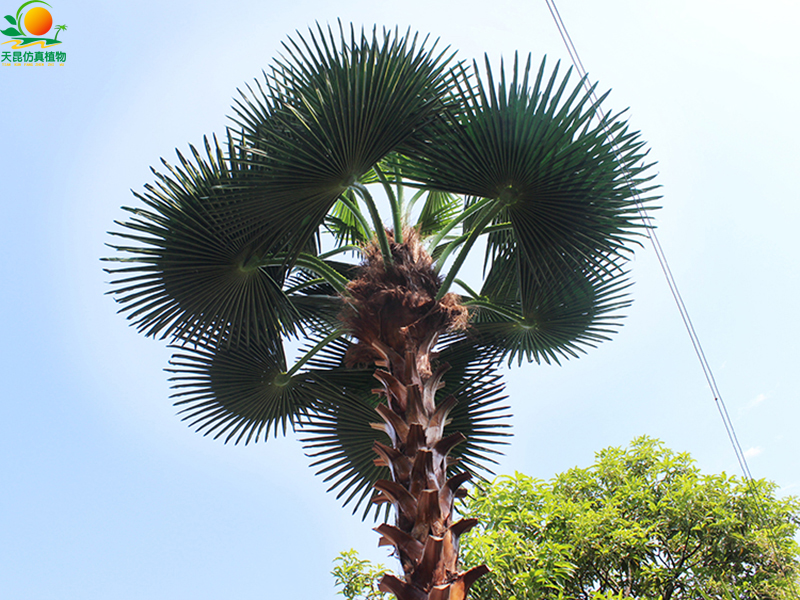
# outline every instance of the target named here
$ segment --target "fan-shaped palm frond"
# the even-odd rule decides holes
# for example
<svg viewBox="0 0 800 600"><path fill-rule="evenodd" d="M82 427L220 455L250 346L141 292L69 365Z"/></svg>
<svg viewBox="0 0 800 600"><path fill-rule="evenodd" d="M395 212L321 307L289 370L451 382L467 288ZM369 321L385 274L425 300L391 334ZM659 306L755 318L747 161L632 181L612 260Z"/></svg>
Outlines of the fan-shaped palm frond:
<svg viewBox="0 0 800 600"><path fill-rule="evenodd" d="M620 325L620 310L631 304L624 291L629 285L624 272L607 268L595 270L589 265L569 271L563 268L557 278L537 273L534 267L521 257L519 250L510 244L502 254L496 257L479 296L465 301L474 311L472 322L477 343L491 346L507 357L510 365L515 359L519 365L524 360L559 364L561 358L577 357L578 353L607 339Z"/></svg>
<svg viewBox="0 0 800 600"><path fill-rule="evenodd" d="M484 473L493 474L490 465L497 461L487 455L500 453L492 447L507 444L503 439L511 434L503 431L511 426L506 422L511 416L508 406L498 404L505 402L504 387L500 375L496 373L497 362L502 357L493 346L476 344L473 330L462 334L448 336L438 355L438 363L448 363L450 370L444 375L444 385L438 394L439 398L455 397L457 402L449 415L449 422L445 428L445 433L461 432L467 439L464 444L455 448L451 455L460 461L460 467L474 475L480 476Z"/></svg>
<svg viewBox="0 0 800 600"><path fill-rule="evenodd" d="M372 240L373 236L372 229L357 206L355 198L351 196L346 202L340 199L335 202L330 212L325 219L325 227L335 238L337 245L359 245L364 246Z"/></svg>
<svg viewBox="0 0 800 600"><path fill-rule="evenodd" d="M187 422L199 432L236 443L269 439L270 429L277 436L279 425L284 435L288 426L293 427L318 404L328 405L338 401L343 393L341 386L331 385L323 374L316 370L299 371L308 355L288 370L282 342L266 334L250 345L227 346L214 340L203 340L191 346L173 346L177 351L170 362L171 381L177 406L181 407L180 413ZM338 331L322 340L337 348ZM323 363L318 357L314 364L319 365Z"/></svg>
<svg viewBox="0 0 800 600"><path fill-rule="evenodd" d="M496 87L487 61L485 85L475 65L475 86L459 90L466 100L458 117L442 119L408 143L409 162L404 173L434 188L490 200L473 220L486 227L503 214L525 259L541 273L551 272L555 280L562 269L582 268L588 263L605 267L641 225L635 195L648 190L640 187L649 179L641 176L647 166L642 164L645 154L638 133L631 133L617 117L608 117L594 128L590 123L604 97L594 104L589 93L582 92L582 81L567 95L569 74L559 82L557 67L545 83L543 61L531 89L529 85L530 58L521 73L515 58L512 79L507 84L504 69ZM543 264L544 257L555 260L554 264Z"/></svg>
<svg viewBox="0 0 800 600"><path fill-rule="evenodd" d="M423 239L439 232L454 220L460 213L463 205L463 201L461 197L454 194L432 190L426 194L424 203L419 217L415 226Z"/></svg>
<svg viewBox="0 0 800 600"><path fill-rule="evenodd" d="M286 57L274 65L263 86L259 84L237 102L235 120L242 130L241 163L247 167L236 190L244 212L259 225L265 250L275 251L277 245L287 243L289 251L296 251L319 226L337 199L363 177L387 154L441 112L449 84L447 64L452 57L445 51L437 54L424 48L427 40L384 30L382 41L374 29L370 38L363 30L359 36L351 27L349 39L341 25L339 35L319 27L306 38L302 36L285 44ZM277 232L291 232L294 238L287 242Z"/></svg>
<svg viewBox="0 0 800 600"><path fill-rule="evenodd" d="M309 378L303 374L288 376L283 348L280 341L263 335L258 342L248 346L220 347L218 343L203 342L192 349L183 347L174 355L167 370L172 374L175 404L182 408L179 414L201 433L237 443L255 441L262 435L266 441L271 430L277 435L279 424L284 435L288 424L293 426L298 418L312 407L316 399L315 394L311 391Z"/></svg>
<svg viewBox="0 0 800 600"><path fill-rule="evenodd" d="M215 139L213 148L206 139L206 159L192 147L193 163L179 154L180 167L167 166L169 174L156 173L158 186L146 186L145 194L135 194L149 209L125 208L133 215L127 222L118 223L124 231L111 233L130 244L111 246L128 256L105 259L124 265L106 270L117 277L112 292L139 329L147 334L192 339L225 332L229 342L236 343L258 337L263 329L286 334L294 333L299 314L280 289L287 270L280 266L268 268L252 262L253 227L241 214L225 189L235 177Z"/></svg>
<svg viewBox="0 0 800 600"><path fill-rule="evenodd" d="M324 277L306 268L294 267L284 284L284 293L289 299L298 315L298 327L302 329L306 338L323 337L342 327L339 315L343 308L342 296L339 291ZM349 281L356 277L358 272L358 265L333 260L326 255L321 255L319 259L324 259L324 266L344 281Z"/></svg>

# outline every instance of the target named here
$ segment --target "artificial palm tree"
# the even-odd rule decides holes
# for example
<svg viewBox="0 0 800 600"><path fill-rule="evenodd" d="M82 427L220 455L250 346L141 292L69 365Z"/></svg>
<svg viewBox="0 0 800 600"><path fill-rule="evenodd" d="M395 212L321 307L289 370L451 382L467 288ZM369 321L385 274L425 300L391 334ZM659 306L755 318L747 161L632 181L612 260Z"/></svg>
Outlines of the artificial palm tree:
<svg viewBox="0 0 800 600"><path fill-rule="evenodd" d="M557 362L607 338L626 304L625 247L641 225L635 197L645 189L643 141L615 116L593 123L600 102L563 77L516 63L495 82L491 70L455 61L454 54L407 32L359 33L318 29L284 43L285 55L236 101L226 143L206 142L205 157L197 150L148 186L120 231L113 292L141 333L169 339L176 351L169 368L180 412L199 432L244 444L298 427L308 453L342 499L378 516L383 506L396 508L396 523L380 525L381 542L395 547L405 577L384 576L380 587L401 599L462 599L485 568L458 570L458 536L477 522L453 519L453 505L467 479L486 466L506 434L503 388L496 371L500 362ZM485 247L483 273L463 274L466 257ZM308 342L291 365L284 344L292 338ZM374 195L377 190L388 210L385 224Z"/></svg>

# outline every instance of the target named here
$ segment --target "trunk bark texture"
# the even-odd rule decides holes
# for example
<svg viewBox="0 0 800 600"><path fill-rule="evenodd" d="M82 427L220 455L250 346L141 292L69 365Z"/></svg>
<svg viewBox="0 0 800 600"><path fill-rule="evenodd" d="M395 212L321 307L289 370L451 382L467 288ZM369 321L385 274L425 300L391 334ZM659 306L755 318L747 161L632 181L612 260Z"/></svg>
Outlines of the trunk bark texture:
<svg viewBox="0 0 800 600"><path fill-rule="evenodd" d="M380 544L394 546L404 572L403 580L387 573L380 582L380 590L394 594L398 600L464 600L472 583L489 570L483 565L461 572L458 563L458 536L478 524L476 519L453 520L453 501L465 492L459 487L471 477L467 471L447 478L450 450L466 439L461 433L443 434L448 415L457 401L452 395L436 405L435 396L449 367L446 363L432 370L433 348L442 333L466 326L467 313L454 294L448 294L439 301L434 300L440 284L430 258L411 229L405 233L403 244L392 243L393 264L387 268L376 246L367 249L367 260L359 277L349 287L348 307L342 317L358 340L349 357L351 363L369 362L377 366L375 376L382 386L373 391L387 400L376 409L383 422L372 425L387 434L391 445L375 442L376 464L389 467L392 479L376 481L376 502L391 502L396 509L396 525L383 524L376 529L381 535Z"/></svg>
<svg viewBox="0 0 800 600"><path fill-rule="evenodd" d="M405 581L386 574L380 583L380 590L393 593L399 600L463 600L475 580L488 570L484 565L460 573L458 566L458 537L478 523L477 519L464 519L453 522L453 504L469 474L465 472L447 478L448 455L450 450L466 438L459 432L443 437L444 424L456 400L451 395L437 406L434 401L435 392L441 387L441 379L448 367L442 364L433 374L425 375L425 367L430 365L431 348L437 339L435 333L417 352L407 351L403 357L389 349L383 349L387 357L380 361L375 376L383 385L378 391L386 397L388 402L376 408L384 423L375 425L388 435L392 446L376 442L373 448L378 455L376 463L390 467L392 480L379 480L374 487L380 492L375 501L389 501L395 506L397 517L396 526L385 524L376 529L381 535L380 545L394 545L405 574Z"/></svg>

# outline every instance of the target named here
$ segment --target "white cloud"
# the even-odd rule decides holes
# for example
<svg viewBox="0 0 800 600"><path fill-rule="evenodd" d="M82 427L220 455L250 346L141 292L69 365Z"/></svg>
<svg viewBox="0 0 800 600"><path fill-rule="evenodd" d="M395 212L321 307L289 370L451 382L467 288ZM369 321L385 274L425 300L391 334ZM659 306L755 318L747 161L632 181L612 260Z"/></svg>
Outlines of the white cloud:
<svg viewBox="0 0 800 600"><path fill-rule="evenodd" d="M769 397L764 393L760 393L754 398L749 402L748 402L742 410L743 411L751 410L765 401Z"/></svg>
<svg viewBox="0 0 800 600"><path fill-rule="evenodd" d="M744 454L745 458L751 458L760 455L763 451L763 449L759 446L755 447L752 447L745 451Z"/></svg>

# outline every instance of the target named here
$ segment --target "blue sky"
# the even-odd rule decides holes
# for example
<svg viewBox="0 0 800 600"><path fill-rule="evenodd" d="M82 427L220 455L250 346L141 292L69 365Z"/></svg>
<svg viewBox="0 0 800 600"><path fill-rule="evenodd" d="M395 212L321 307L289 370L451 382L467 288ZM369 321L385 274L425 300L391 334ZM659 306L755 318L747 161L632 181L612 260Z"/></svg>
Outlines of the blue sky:
<svg viewBox="0 0 800 600"><path fill-rule="evenodd" d="M9 600L101 599L334 598L331 561L340 550L354 547L373 559L385 557L374 532L328 494L294 438L233 448L195 434L176 418L164 369L170 354L163 344L139 336L116 311L100 261L114 220L125 218L120 206L136 203L130 192L153 180L148 168L211 133L223 133L235 89L259 76L289 34L318 22L408 27L438 37L466 59L510 59L515 51L569 61L545 2L491 2L325 3L313 0L285 3L212 0L122 3L49 1L68 60L58 67L0 67L0 231L4 343L0 345L0 452L3 482L0 492L0 591ZM606 106L617 110L630 107L629 120L648 142L662 188L657 230L755 476L775 480L783 494L800 494L797 301L800 285L797 247L800 200L797 183L800 50L794 27L800 20L800 5L787 0L752 3L703 0L573 2L558 5L591 78L612 92ZM520 471L544 479L569 467L590 465L595 451L646 434L663 439L671 449L691 452L705 471L739 473L735 455L651 248L645 244L633 260L634 301L622 330L612 341L560 367L522 367L506 375L515 435L497 473ZM0 16L15 13L19 5L3 0Z"/></svg>

